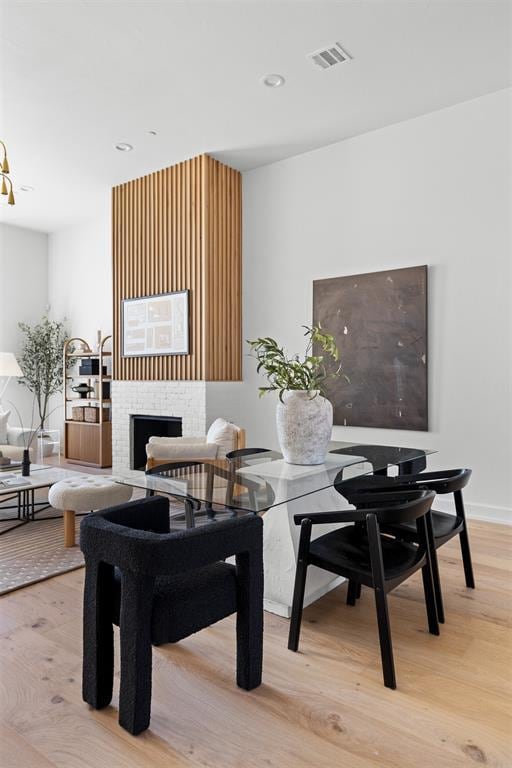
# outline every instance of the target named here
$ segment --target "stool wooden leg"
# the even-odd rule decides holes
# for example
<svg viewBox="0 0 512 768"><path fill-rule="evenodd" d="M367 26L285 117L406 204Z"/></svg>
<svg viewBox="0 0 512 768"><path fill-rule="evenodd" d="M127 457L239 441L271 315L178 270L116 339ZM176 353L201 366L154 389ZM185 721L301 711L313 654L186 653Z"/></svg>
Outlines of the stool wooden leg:
<svg viewBox="0 0 512 768"><path fill-rule="evenodd" d="M71 547L75 545L75 512L72 510L64 510L64 547Z"/></svg>

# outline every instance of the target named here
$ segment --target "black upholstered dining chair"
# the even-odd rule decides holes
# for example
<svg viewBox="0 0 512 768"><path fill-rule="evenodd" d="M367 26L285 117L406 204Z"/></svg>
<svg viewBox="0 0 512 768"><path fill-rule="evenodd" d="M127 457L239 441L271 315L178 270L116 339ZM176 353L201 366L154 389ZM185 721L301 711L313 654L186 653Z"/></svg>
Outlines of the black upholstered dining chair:
<svg viewBox="0 0 512 768"><path fill-rule="evenodd" d="M429 632L438 636L439 630L432 576L428 528L430 524L430 509L435 493L424 490L409 490L392 493L360 495L358 501L367 504L367 508L300 514L294 516L295 523L301 526L288 646L293 652L298 650L305 586L308 566L313 565L348 579L354 596L361 584L374 589L384 682L386 687L396 688L396 680L387 599L387 594L421 568L422 573ZM411 523L416 527L419 545L381 535L380 526L392 524ZM320 523L353 523L351 525L339 528L311 541L312 525Z"/></svg>
<svg viewBox="0 0 512 768"><path fill-rule="evenodd" d="M351 479L337 486L337 490L352 504L359 506L359 494L366 496L370 493L382 494L388 491L392 493L410 488L432 490L438 495L454 494L455 514L431 509L433 543L435 551L457 535L460 543L466 586L474 589L475 585L468 531L462 492L469 482L472 473L470 469L462 468L406 475L403 474L393 478L369 476ZM415 526L409 522L385 526L385 531L403 541L418 542ZM437 556L434 551L432 566L439 622L444 623L445 619L444 608Z"/></svg>
<svg viewBox="0 0 512 768"><path fill-rule="evenodd" d="M237 613L237 684L248 691L260 685L262 670L263 606L262 519L256 516L246 516L192 529L170 532L168 503L164 497L157 496L132 502L91 515L82 520L80 542L86 565L84 603L83 699L97 710L105 707L111 702L114 670L113 624L118 624L120 631L120 667L119 724L132 734L138 734L150 725L152 645L177 642L233 613ZM222 561L234 554L237 566Z"/></svg>

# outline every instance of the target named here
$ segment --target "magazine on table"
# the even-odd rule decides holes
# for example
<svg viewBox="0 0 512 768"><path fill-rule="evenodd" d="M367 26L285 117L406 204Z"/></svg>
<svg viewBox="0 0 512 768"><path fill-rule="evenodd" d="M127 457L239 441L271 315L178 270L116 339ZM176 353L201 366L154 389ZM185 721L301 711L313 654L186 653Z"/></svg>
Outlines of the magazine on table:
<svg viewBox="0 0 512 768"><path fill-rule="evenodd" d="M27 485L27 479L19 475L11 474L6 474L1 476L0 477L0 489L5 488L19 487Z"/></svg>

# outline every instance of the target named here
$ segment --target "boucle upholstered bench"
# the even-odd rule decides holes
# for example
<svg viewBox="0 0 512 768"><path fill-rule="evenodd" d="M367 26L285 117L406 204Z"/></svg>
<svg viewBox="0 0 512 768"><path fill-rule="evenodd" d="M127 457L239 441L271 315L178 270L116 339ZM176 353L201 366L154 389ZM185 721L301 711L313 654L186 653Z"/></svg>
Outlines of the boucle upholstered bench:
<svg viewBox="0 0 512 768"><path fill-rule="evenodd" d="M48 496L49 503L55 508L64 511L64 547L71 547L75 545L75 512L88 512L102 509L129 501L132 495L132 488L115 482L111 476L97 475L85 475L82 477L60 481L51 486Z"/></svg>

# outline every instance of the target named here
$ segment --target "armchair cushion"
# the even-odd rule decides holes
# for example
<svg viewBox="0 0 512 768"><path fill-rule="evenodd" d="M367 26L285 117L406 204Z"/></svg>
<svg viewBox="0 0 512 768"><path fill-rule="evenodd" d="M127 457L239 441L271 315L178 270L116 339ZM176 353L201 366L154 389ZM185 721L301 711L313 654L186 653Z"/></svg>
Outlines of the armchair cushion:
<svg viewBox="0 0 512 768"><path fill-rule="evenodd" d="M206 443L206 436L194 437L173 437L151 436L148 442L152 444L170 445L191 444L202 444Z"/></svg>
<svg viewBox="0 0 512 768"><path fill-rule="evenodd" d="M25 447L25 440L29 440L34 430L25 428L7 426L7 440L6 442L10 445L23 448ZM35 443L35 439L34 437L33 443Z"/></svg>
<svg viewBox="0 0 512 768"><path fill-rule="evenodd" d="M175 460L216 459L218 454L218 446L214 444L206 444L204 437L200 443L196 437L195 442L190 442L183 441L179 438L161 438L156 441L151 437L146 446L146 454L148 459L166 460L170 461Z"/></svg>
<svg viewBox="0 0 512 768"><path fill-rule="evenodd" d="M6 411L4 412L0 412L0 445L7 444L8 440L7 435L7 424L8 418L10 414L10 411Z"/></svg>
<svg viewBox="0 0 512 768"><path fill-rule="evenodd" d="M237 442L237 438L240 428L222 418L217 418L211 425L206 436L206 442L216 444L219 448L218 458L225 458L226 453L230 452L238 447Z"/></svg>

